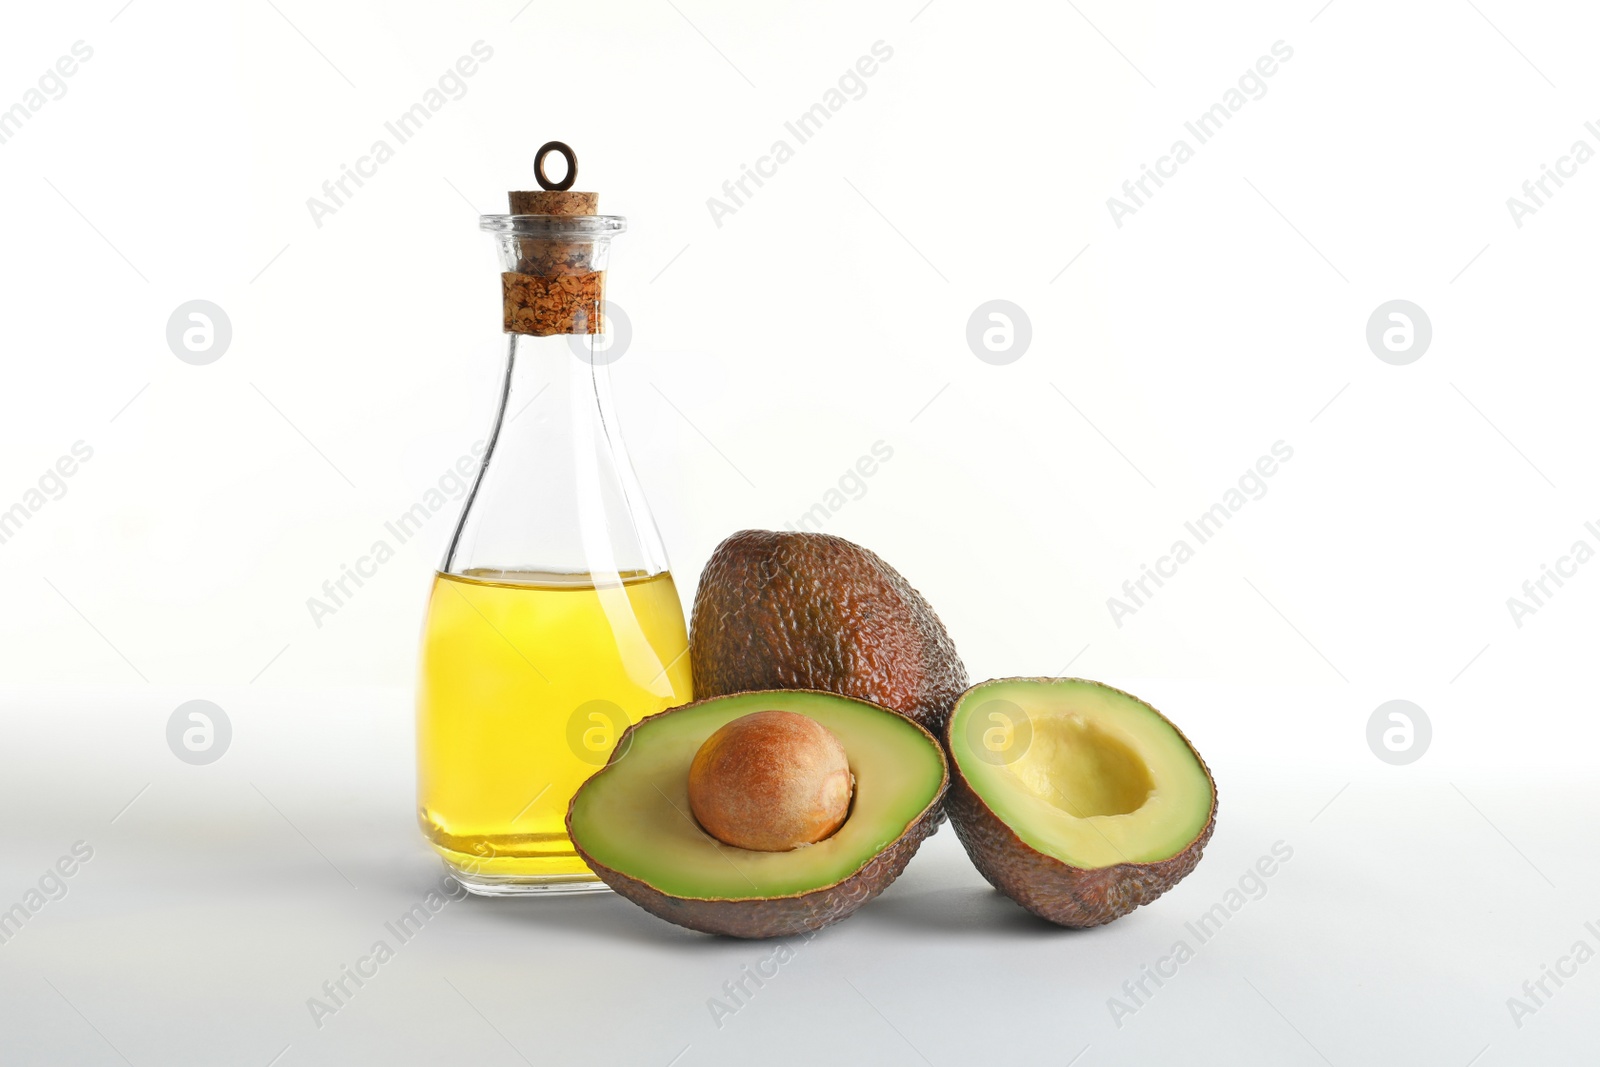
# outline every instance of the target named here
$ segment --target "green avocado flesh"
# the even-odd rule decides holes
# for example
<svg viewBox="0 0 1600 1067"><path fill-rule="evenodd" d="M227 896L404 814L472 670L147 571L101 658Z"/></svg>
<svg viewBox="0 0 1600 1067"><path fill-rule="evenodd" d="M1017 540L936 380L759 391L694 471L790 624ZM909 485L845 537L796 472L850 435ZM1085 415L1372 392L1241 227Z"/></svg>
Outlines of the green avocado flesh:
<svg viewBox="0 0 1600 1067"><path fill-rule="evenodd" d="M1078 868L1095 869L1127 862L1146 863L1170 858L1185 849L1209 822L1214 800L1212 783L1195 753L1178 731L1153 709L1127 694L1087 681L1015 679L976 686L965 694L953 712L949 737L953 761L972 790L1013 833L1032 849Z"/></svg>
<svg viewBox="0 0 1600 1067"><path fill-rule="evenodd" d="M670 895L696 899L761 899L793 895L833 885L846 878L896 841L938 796L946 775L940 753L928 735L900 716L870 704L819 692L772 691L730 695L648 717L633 728L628 750L587 782L573 801L570 816L573 836L594 861ZM752 852L718 842L702 830L689 813L688 770L698 749L711 734L733 719L763 710L783 710L810 716L831 731L842 744L856 782L850 814L839 830L825 840L787 852Z"/></svg>

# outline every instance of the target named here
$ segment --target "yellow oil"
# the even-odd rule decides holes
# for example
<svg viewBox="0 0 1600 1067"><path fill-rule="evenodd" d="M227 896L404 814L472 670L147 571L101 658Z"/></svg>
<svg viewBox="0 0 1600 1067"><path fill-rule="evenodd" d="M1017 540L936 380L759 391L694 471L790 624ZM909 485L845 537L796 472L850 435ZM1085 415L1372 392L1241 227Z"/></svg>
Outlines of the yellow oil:
<svg viewBox="0 0 1600 1067"><path fill-rule="evenodd" d="M598 581L591 575L495 571L436 576L425 624L417 716L420 823L433 846L466 880L495 885L560 885L594 880L566 836L564 821L569 801L579 786L604 763L622 730L643 717L693 699L687 638L679 595L669 573Z"/></svg>

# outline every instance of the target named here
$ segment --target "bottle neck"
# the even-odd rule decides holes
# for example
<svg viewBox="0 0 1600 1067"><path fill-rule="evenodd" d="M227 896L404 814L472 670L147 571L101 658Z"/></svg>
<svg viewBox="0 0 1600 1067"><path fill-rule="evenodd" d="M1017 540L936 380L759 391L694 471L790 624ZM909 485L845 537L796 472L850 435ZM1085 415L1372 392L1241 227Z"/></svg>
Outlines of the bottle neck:
<svg viewBox="0 0 1600 1067"><path fill-rule="evenodd" d="M482 465L442 568L447 573L537 581L541 575L558 581L582 575L605 584L667 571L665 552L626 453L613 406L604 335L564 334L545 336L511 333L506 335L506 367L496 416Z"/></svg>
<svg viewBox="0 0 1600 1067"><path fill-rule="evenodd" d="M533 425L543 425L562 432L611 417L611 391L605 367L592 365L583 358L590 338L582 335L536 336L512 333L506 335L504 378L494 434L496 440L516 441L519 432L525 436ZM532 421L518 430L518 422L527 415ZM541 398L548 402L534 410Z"/></svg>

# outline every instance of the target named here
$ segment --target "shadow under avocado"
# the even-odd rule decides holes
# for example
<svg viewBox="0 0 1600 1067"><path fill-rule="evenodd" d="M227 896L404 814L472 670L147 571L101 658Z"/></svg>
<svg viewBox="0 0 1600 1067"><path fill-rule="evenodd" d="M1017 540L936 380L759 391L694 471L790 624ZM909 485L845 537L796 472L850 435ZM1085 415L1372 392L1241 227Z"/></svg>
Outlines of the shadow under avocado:
<svg viewBox="0 0 1600 1067"><path fill-rule="evenodd" d="M594 892L534 899L468 897L462 902L473 916L507 926L566 931L634 943L644 942L691 948L698 944L715 945L725 940L680 927L656 918L615 893Z"/></svg>
<svg viewBox="0 0 1600 1067"><path fill-rule="evenodd" d="M713 951L742 941L682 928L653 916L616 894L596 893L532 900L468 898L462 903L471 914L506 927L555 930L637 944L650 943L682 949ZM872 901L844 925L857 929L875 925L913 931L924 936L960 937L1008 935L1033 938L1054 932L1065 936L1084 932L1057 926L1035 916L986 885L942 888L898 894L891 893Z"/></svg>
<svg viewBox="0 0 1600 1067"><path fill-rule="evenodd" d="M988 884L923 890L898 894L890 892L862 909L857 920L861 924L875 923L950 937L1012 935L1034 939L1043 934L1075 935L1086 931L1059 926L1035 916Z"/></svg>

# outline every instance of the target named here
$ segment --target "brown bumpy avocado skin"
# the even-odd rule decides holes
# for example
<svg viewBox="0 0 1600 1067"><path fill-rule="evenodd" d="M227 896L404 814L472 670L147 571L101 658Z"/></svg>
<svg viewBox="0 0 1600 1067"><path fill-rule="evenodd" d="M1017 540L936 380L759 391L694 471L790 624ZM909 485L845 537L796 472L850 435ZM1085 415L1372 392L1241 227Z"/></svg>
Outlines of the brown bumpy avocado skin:
<svg viewBox="0 0 1600 1067"><path fill-rule="evenodd" d="M572 812L577 796L569 804L565 826L575 849L592 871L615 892L655 915L680 926L711 934L752 939L785 937L816 930L846 918L887 888L902 872L923 841L943 822L943 800L950 781L948 761L939 740L923 727L922 731L943 763L943 775L938 790L924 809L887 848L837 883L796 894L775 897L723 899L682 897L664 892L593 859L573 830ZM585 783L585 787L603 775L628 752L633 734L648 718L630 726L620 739L606 765ZM691 709L702 701L682 706Z"/></svg>
<svg viewBox="0 0 1600 1067"><path fill-rule="evenodd" d="M946 811L970 859L991 885L1039 917L1065 927L1091 927L1106 924L1156 899L1193 871L1214 830L1217 806L1215 782L1207 765L1181 731L1172 726L1192 752L1211 784L1212 802L1204 826L1190 843L1168 859L1147 863L1124 863L1097 869L1079 868L1042 853L1022 841L987 805L968 784L953 756L951 782L946 798ZM947 753L951 751L948 727L945 733ZM1027 679L1044 683L1055 679Z"/></svg>
<svg viewBox="0 0 1600 1067"><path fill-rule="evenodd" d="M690 646L696 695L701 698L744 691L801 688L822 690L886 706L938 734L969 680L948 634L929 604L894 568L870 551L841 538L820 533L747 530L733 534L719 545L701 575L693 607Z"/></svg>

